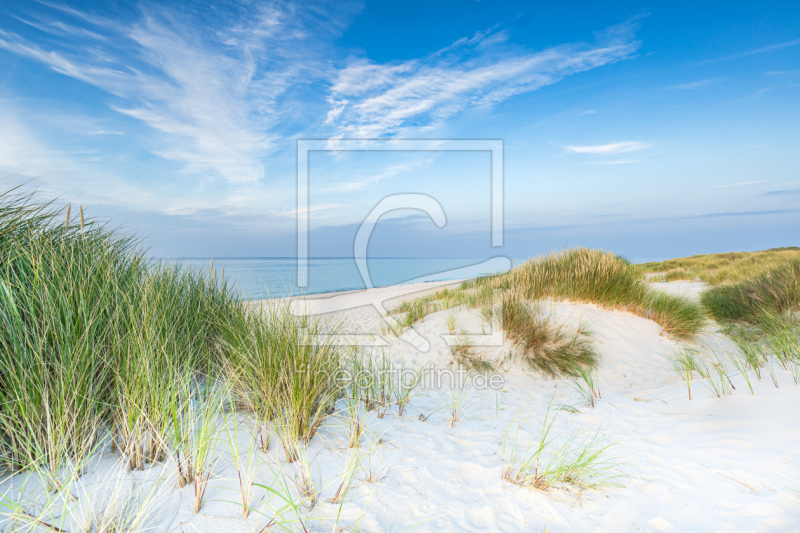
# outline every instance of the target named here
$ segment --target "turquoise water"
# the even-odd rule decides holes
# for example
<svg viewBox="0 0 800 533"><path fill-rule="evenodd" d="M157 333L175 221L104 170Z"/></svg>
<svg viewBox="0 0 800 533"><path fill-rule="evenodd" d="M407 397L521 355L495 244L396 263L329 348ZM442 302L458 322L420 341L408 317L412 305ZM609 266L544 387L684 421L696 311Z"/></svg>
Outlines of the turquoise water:
<svg viewBox="0 0 800 533"><path fill-rule="evenodd" d="M308 286L302 289L297 284L297 261L293 258L216 258L213 263L219 277L225 268L225 279L233 283L246 299L258 299L303 294L311 294L362 289L366 288L353 258L309 258L308 275ZM379 287L411 282L462 279L491 274L499 271L481 264L485 260L472 258L442 259L420 258L369 258L368 268L373 287ZM209 269L211 259L184 259L180 261L191 268ZM632 258L633 263L659 260L663 258ZM524 259L517 259L509 261L513 266L522 263ZM463 269L455 273L449 271Z"/></svg>
<svg viewBox="0 0 800 533"><path fill-rule="evenodd" d="M233 281L246 299L257 299L302 294L309 294L362 289L366 288L353 258L309 258L308 277L308 287L300 289L297 283L297 261L293 258L214 258L214 267L220 277L224 266L226 280ZM479 265L483 259L448 259L370 258L367 263L373 286L378 287L417 281L431 281L461 279L494 273ZM210 259L182 259L182 263L193 268L209 269ZM447 271L472 267L454 274Z"/></svg>

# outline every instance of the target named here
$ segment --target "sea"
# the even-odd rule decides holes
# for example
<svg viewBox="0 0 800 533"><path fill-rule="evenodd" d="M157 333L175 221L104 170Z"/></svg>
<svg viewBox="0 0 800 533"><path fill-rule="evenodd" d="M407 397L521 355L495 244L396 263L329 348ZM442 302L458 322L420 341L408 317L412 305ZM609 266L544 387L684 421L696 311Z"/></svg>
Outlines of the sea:
<svg viewBox="0 0 800 533"><path fill-rule="evenodd" d="M259 299L365 289L368 281L363 279L353 257L347 258L308 258L307 285L303 287L298 286L298 262L296 258L214 258L212 263L217 275L221 278L224 267L224 278L236 288L243 298L252 300ZM368 258L367 263L369 281L374 288L398 284L419 282L464 279L496 273L497 269L495 264L485 265L485 259L465 258ZM188 268L210 271L211 258L191 258L187 259L162 259L163 262L179 262Z"/></svg>
<svg viewBox="0 0 800 533"><path fill-rule="evenodd" d="M367 281L363 279L353 258L308 258L307 284L304 288L298 285L298 263L296 258L255 258L213 258L213 265L217 276L221 277L224 268L224 279L238 290L242 298L249 300L366 289ZM497 262L487 262L485 258L368 258L367 263L370 283L375 287L407 283L464 279L487 275L502 271ZM188 268L210 271L211 258L185 258L181 259L160 259L164 262L179 262ZM527 259L506 259L506 266L516 266Z"/></svg>

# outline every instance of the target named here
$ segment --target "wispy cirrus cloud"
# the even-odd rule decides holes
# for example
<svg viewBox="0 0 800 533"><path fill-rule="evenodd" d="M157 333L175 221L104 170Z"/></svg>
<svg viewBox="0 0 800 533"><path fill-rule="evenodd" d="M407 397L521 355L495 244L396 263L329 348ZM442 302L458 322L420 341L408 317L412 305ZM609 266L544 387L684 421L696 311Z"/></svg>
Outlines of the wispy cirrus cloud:
<svg viewBox="0 0 800 533"><path fill-rule="evenodd" d="M52 70L97 87L114 96L109 107L123 115L136 119L164 134L148 149L164 158L181 162L187 171L214 171L231 183L255 182L264 176L263 158L274 149L282 128L291 121L300 105L294 102L291 87L327 77L327 63L321 59L322 43L336 35L353 8L329 6L329 12L318 6L299 7L289 3L276 2L243 8L233 13L214 12L214 24L201 24L188 15L142 7L140 18L134 22L111 19L65 7L50 6L54 12L17 18L37 31L50 34L46 41L0 30L0 48L49 66Z"/></svg>
<svg viewBox="0 0 800 533"><path fill-rule="evenodd" d="M640 160L632 160L628 159L626 160L609 160L593 161L588 164L594 165L622 165L640 163Z"/></svg>
<svg viewBox="0 0 800 533"><path fill-rule="evenodd" d="M794 39L759 47L754 48L737 53L701 62L700 64L706 64L740 59L756 55L773 52L800 45L800 39Z"/></svg>
<svg viewBox="0 0 800 533"><path fill-rule="evenodd" d="M518 94L536 90L576 73L593 69L630 57L639 49L639 42L633 38L639 22L637 18L623 24L609 28L592 43L565 44L540 51L533 51L513 46L508 42L508 34L503 31L487 31L456 41L450 46L422 58L381 64L367 59L353 59L338 75L328 95L329 111L325 122L333 127L336 135L359 138L379 138L384 136L409 135L435 128L458 113L470 107L496 105Z"/></svg>
<svg viewBox="0 0 800 533"><path fill-rule="evenodd" d="M676 90L691 90L706 87L718 83L723 80L719 78L711 78L707 79L703 79L685 83L672 85L667 87L667 89Z"/></svg>
<svg viewBox="0 0 800 533"><path fill-rule="evenodd" d="M745 186L763 183L766 181L764 180L758 180L754 181L739 182L724 184L712 187L716 189L723 188L727 188Z"/></svg>
<svg viewBox="0 0 800 533"><path fill-rule="evenodd" d="M576 145L564 146L563 148L566 153L597 155L612 155L642 150L649 148L653 145L648 143L637 141L620 142L597 145Z"/></svg>
<svg viewBox="0 0 800 533"><path fill-rule="evenodd" d="M379 183L384 180L390 178L427 167L436 159L437 154L433 153L424 157L417 157L409 161L393 164L382 170L358 177L352 180L335 182L329 186L323 188L318 191L322 193L329 192L354 192Z"/></svg>
<svg viewBox="0 0 800 533"><path fill-rule="evenodd" d="M308 207L307 209L303 209L297 208L280 212L275 212L271 213L274 217L296 219L300 215L307 215L316 218L324 218L319 216L320 213L341 208L346 206L342 204L320 204Z"/></svg>

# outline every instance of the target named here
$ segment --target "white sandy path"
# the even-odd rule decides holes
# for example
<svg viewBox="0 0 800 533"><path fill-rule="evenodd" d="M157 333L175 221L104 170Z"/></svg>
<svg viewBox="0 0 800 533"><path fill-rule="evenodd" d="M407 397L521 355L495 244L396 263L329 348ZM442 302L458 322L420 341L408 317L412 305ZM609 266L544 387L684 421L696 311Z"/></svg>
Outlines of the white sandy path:
<svg viewBox="0 0 800 533"><path fill-rule="evenodd" d="M386 311L390 311L401 302L406 299L422 296L445 287L457 287L464 280L451 280L403 284L362 290L315 294L298 297L287 297L268 300L256 300L248 303L253 308L275 304L288 306L294 304L295 313L307 313L336 325L343 333L369 334L378 335L387 324L383 317Z"/></svg>
<svg viewBox="0 0 800 533"><path fill-rule="evenodd" d="M363 470L383 471L382 480L368 484L361 470L344 503L339 524L345 531L384 532L395 531L597 531L613 533L629 531L787 531L800 531L800 492L800 465L800 390L785 371L779 370L780 388L775 388L768 377L755 384L752 396L741 377L734 377L735 392L717 399L697 381L693 386L693 401L688 401L685 384L675 375L665 357L679 343L661 334L660 328L651 321L625 313L601 310L594 305L548 304L558 321L589 322L601 358L598 371L602 397L594 410L582 405L567 380L550 380L511 364L502 375L502 389L470 389L463 407L464 419L451 429L447 422L446 406L452 397L449 387L422 389L403 418L394 409L381 420L370 412L363 450L372 450L362 461ZM600 431L617 443L612 449L626 474L625 487L578 497L560 492L544 494L512 485L500 479L504 466L502 446L508 428L513 436L521 419L530 421L518 439L524 448L536 435L551 397L556 405L572 404L579 412L558 411L554 434L577 430ZM168 486L159 501L157 531L260 531L272 515L264 506L247 521L237 518L236 470L223 452L200 515L191 512L192 486L178 490ZM339 507L327 501L336 491L348 452L346 427L334 417L324 424L309 446L312 476L323 492L314 511L302 515L309 531L330 531ZM414 328L432 344L423 354L402 339L393 339L385 350L393 360L414 367L448 368L451 357L442 337L448 312L432 314ZM298 464L286 465L279 445L274 444L263 460L292 479ZM108 452L85 478L104 476L115 458ZM708 332L698 340L718 348L731 346L719 333ZM474 333L480 326L476 313L459 312L460 323ZM258 483L272 483L271 469L264 462L258 466ZM500 358L504 349L486 348L487 357ZM402 288L378 289L391 298ZM254 490L255 499L267 497L264 488ZM284 527L300 531L297 521ZM669 284L667 290L681 292L680 288Z"/></svg>
<svg viewBox="0 0 800 533"><path fill-rule="evenodd" d="M700 299L701 294L705 287L705 283L696 281L695 282L683 281L675 281L671 282L651 282L650 285L654 287L662 290L671 294L686 296L691 299L697 301Z"/></svg>

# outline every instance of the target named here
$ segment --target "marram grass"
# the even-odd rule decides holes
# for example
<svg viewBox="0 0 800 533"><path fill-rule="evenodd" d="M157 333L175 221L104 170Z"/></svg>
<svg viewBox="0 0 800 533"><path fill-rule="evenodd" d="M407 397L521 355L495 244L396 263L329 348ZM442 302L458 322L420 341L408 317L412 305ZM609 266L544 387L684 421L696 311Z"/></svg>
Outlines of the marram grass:
<svg viewBox="0 0 800 533"><path fill-rule="evenodd" d="M720 321L740 321L752 323L758 323L762 317L774 314L783 314L800 310L800 259L784 262L753 277L747 278L736 283L720 285L709 289L702 294L702 302L714 318Z"/></svg>
<svg viewBox="0 0 800 533"><path fill-rule="evenodd" d="M605 308L623 310L655 321L667 332L679 338L690 338L703 327L705 319L702 308L685 298L667 294L651 287L641 281L632 265L626 260L611 252L581 248L575 248L528 261L500 278L500 286L519 287L531 299L551 298L594 303Z"/></svg>
<svg viewBox="0 0 800 533"><path fill-rule="evenodd" d="M556 324L550 316L545 316L517 291L510 290L504 294L502 304L502 322L509 339L514 343L515 348L511 355L520 359L531 368L551 377L562 375L577 376L580 369L593 368L597 361L597 355L591 344L591 333L582 323L575 331L571 331L564 326Z"/></svg>
<svg viewBox="0 0 800 533"><path fill-rule="evenodd" d="M710 285L716 285L727 282L736 282L762 273L787 261L800 260L800 247L786 247L754 252L733 252L698 255L636 265L636 270L642 274L646 273L655 274L664 281L685 280L691 281L698 279Z"/></svg>
<svg viewBox="0 0 800 533"><path fill-rule="evenodd" d="M218 437L205 431L228 404L257 412L262 423L286 422L279 428L292 439L310 439L337 392L332 381L339 364L340 348L308 342L317 330L317 324L292 317L287 310L248 311L222 277L150 261L136 239L96 221L72 216L17 189L0 193L0 369L0 463L11 470L31 469L43 473L54 491L81 473L89 457L110 445L132 470L169 460L185 483L198 479L196 505L201 505L210 458L207 443ZM197 402L214 396L202 409Z"/></svg>
<svg viewBox="0 0 800 533"><path fill-rule="evenodd" d="M529 431L525 426L532 426L532 417L519 417L522 407L512 420L506 432L502 445L502 457L505 464L501 476L504 481L534 490L543 491L562 489L579 493L585 490L596 490L613 487L622 487L625 476L622 464L611 450L615 443L602 435L599 428L595 432L576 430L557 436L553 430L557 413L552 411L552 398L545 411L538 434L533 426ZM511 435L511 429L515 427L515 434ZM529 443L524 446L525 439Z"/></svg>
<svg viewBox="0 0 800 533"><path fill-rule="evenodd" d="M596 362L596 357L591 348L587 328L583 326L573 333L541 316L530 307L530 302L547 299L592 303L604 308L625 311L653 320L666 332L678 338L690 339L704 327L707 319L703 307L686 298L669 294L649 286L627 260L610 252L583 248L575 248L532 259L504 274L483 277L462 283L457 289L446 288L416 299L403 302L393 313L405 313L401 321L407 328L431 313L464 305L468 308L481 308L481 313L486 321L502 312L504 328L515 345L515 355L548 375L575 375L575 364L590 369Z"/></svg>

